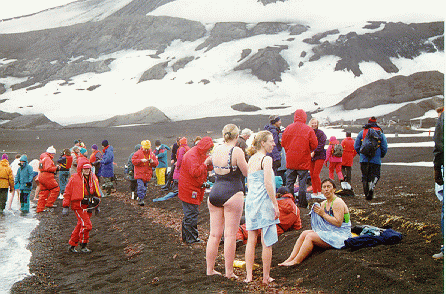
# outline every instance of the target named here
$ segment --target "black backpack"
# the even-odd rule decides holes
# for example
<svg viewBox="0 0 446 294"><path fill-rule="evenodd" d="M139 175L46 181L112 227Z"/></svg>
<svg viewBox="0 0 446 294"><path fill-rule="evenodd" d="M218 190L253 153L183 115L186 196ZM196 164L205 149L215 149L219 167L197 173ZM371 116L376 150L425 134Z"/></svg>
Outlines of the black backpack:
<svg viewBox="0 0 446 294"><path fill-rule="evenodd" d="M336 144L333 146L332 155L335 157L342 157L343 153L343 148L341 144Z"/></svg>
<svg viewBox="0 0 446 294"><path fill-rule="evenodd" d="M371 159L372 158L374 157L377 149L380 148L381 140L381 132L378 130L371 128L369 128L365 136L363 136L362 144L360 149L360 153Z"/></svg>

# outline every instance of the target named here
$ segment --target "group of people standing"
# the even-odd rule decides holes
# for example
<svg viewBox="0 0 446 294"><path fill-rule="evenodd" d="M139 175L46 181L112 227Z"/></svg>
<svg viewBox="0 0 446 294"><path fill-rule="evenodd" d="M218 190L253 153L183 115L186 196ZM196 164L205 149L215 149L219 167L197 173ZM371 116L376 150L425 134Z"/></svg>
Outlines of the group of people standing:
<svg viewBox="0 0 446 294"><path fill-rule="evenodd" d="M16 190L18 192L22 213L28 213L30 208L30 194L35 180L37 186L34 198L37 202L36 213L41 213L58 206L54 204L57 199L63 199L63 207L62 214L67 215L69 206L74 212L78 221L69 241L71 252L78 252L75 248L80 243L80 252L91 252L86 247L92 227L90 219L94 208L98 213L99 198L110 195L113 188L114 169L113 165L114 157L113 148L106 140L102 141L102 152L98 150L98 146L94 143L91 147L91 155L89 156L84 144L81 140L77 140L72 148L63 150L58 160L55 162L56 149L52 146L48 147L45 152L41 154L39 159L28 163L27 155L17 155L15 161L9 165L7 154L3 154L0 163L0 211L4 211L7 197L9 190L11 197L9 203L11 204ZM99 183L99 176L103 182L101 190Z"/></svg>

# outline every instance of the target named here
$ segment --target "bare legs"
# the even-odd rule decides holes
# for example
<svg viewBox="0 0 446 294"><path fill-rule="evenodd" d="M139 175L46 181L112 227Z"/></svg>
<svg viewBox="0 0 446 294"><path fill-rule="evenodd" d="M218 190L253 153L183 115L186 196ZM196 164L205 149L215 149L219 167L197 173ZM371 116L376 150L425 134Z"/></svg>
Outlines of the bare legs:
<svg viewBox="0 0 446 294"><path fill-rule="evenodd" d="M248 238L246 246L245 256L246 268L247 275L245 281L246 282L252 282L252 274L255 256L255 246L256 248L258 229L253 231L248 231ZM267 284L275 280L270 277L270 272L272 256L272 246L266 246L263 239L263 234L261 239L262 245L262 253L263 275L263 283Z"/></svg>
<svg viewBox="0 0 446 294"><path fill-rule="evenodd" d="M288 258L283 262L278 265L281 266L291 266L296 264L300 264L312 251L315 245L319 247L326 248L330 248L331 246L320 239L317 233L311 230L305 230L299 237L295 244L292 252Z"/></svg>
<svg viewBox="0 0 446 294"><path fill-rule="evenodd" d="M235 257L236 243L236 235L243 210L243 192L238 192L225 203L223 207L217 207L213 205L208 201L208 206L210 213L210 234L207 245L206 252L207 275L222 274L214 270L215 261L218 253L218 247L224 230L224 246L225 268L225 276L228 278L238 278L233 272L233 262Z"/></svg>

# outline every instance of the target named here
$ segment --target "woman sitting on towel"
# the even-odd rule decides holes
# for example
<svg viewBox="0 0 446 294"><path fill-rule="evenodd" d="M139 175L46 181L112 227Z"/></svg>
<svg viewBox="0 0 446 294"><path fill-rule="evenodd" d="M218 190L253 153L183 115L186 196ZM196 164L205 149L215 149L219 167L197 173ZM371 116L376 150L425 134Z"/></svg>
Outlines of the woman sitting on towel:
<svg viewBox="0 0 446 294"><path fill-rule="evenodd" d="M322 182L322 192L327 199L320 204L316 203L313 205L311 213L311 222L312 230L305 230L299 237L289 257L283 262L278 265L283 266L290 266L300 264L312 251L314 246L325 248L334 248L339 249L344 246L344 241L351 237L351 227L350 216L348 208L344 201L334 194L336 187L334 181L330 179L327 179Z"/></svg>
<svg viewBox="0 0 446 294"><path fill-rule="evenodd" d="M265 154L271 153L275 145L273 135L268 131L261 131L255 137L251 145L256 153L250 157L248 164L248 192L245 202L245 210L246 228L248 231L248 239L246 247L245 256L247 276L245 282L251 282L253 278L252 273L255 255L255 248L257 241L257 230L261 229L262 254L263 270L263 283L266 284L274 280L270 277L270 268L272 256L272 245L278 241L277 230L276 224L279 223L279 216L280 214L277 200L275 194L275 186L273 166L273 159Z"/></svg>

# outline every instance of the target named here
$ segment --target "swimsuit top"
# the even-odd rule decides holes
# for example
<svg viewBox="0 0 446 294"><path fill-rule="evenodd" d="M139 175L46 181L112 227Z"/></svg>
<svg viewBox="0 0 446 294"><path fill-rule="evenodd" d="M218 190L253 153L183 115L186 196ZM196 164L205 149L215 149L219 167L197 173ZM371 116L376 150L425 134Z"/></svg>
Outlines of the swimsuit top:
<svg viewBox="0 0 446 294"><path fill-rule="evenodd" d="M325 213L326 213L331 216L334 216L333 212L333 208L332 208L334 201L337 197L335 197L331 203L330 208L327 212L326 207L327 201L324 205L324 209ZM347 223L350 221L350 213L344 213L344 222Z"/></svg>
<svg viewBox="0 0 446 294"><path fill-rule="evenodd" d="M238 166L233 166L231 165L232 157L232 153L234 148L233 146L230 150L228 158L228 162L227 166L221 167L214 165L214 170L216 177L222 179L227 178L240 177L242 174ZM222 169L229 169L230 171L229 173L225 174L219 174L215 172L215 167Z"/></svg>

